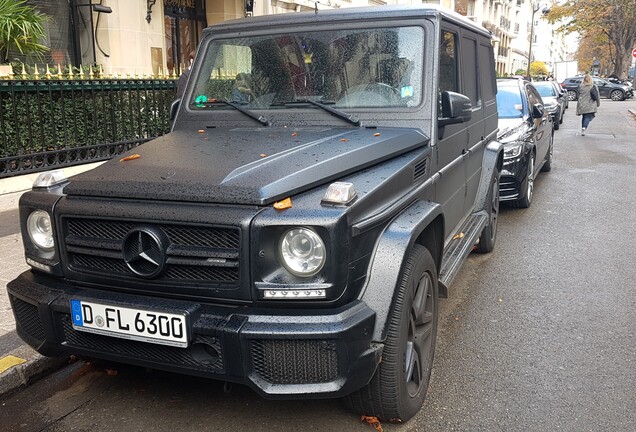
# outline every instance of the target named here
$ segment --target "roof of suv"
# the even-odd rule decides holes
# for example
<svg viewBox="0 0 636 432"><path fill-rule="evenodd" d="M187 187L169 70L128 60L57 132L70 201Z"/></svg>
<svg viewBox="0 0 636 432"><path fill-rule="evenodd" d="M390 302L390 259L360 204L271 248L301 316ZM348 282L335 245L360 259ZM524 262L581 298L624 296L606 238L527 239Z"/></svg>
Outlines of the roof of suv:
<svg viewBox="0 0 636 432"><path fill-rule="evenodd" d="M342 21L348 21L355 17L356 21L383 18L410 18L426 16L436 17L442 16L456 23L480 33L489 38L493 34L462 15L434 4L424 5L388 5L319 10L315 11L268 15L225 21L214 25L204 30L204 35L220 30L249 30L260 27L275 28L280 25L311 23L315 24Z"/></svg>

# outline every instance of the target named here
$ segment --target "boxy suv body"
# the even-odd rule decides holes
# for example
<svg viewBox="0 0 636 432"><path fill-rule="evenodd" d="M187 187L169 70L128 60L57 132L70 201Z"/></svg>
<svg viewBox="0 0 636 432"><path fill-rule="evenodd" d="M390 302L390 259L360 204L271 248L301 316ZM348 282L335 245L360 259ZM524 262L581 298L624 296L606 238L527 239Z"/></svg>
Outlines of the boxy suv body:
<svg viewBox="0 0 636 432"><path fill-rule="evenodd" d="M496 85L490 34L462 17L430 7L378 7L268 16L222 23L205 31L171 132L134 150L133 154L67 180L50 176L21 197L20 214L27 260L32 268L7 285L20 336L44 355L71 353L241 383L270 398L345 397L352 410L390 420L412 418L424 400L431 372L437 329L438 302L475 244L484 253L495 246L503 147L494 140L497 133Z"/></svg>

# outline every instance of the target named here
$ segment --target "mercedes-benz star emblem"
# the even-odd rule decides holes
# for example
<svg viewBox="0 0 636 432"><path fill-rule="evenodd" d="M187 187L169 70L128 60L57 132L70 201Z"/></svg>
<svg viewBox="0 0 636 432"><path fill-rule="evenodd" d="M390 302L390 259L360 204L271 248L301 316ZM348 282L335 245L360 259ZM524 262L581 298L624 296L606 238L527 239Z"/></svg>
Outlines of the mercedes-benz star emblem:
<svg viewBox="0 0 636 432"><path fill-rule="evenodd" d="M149 226L140 226L129 231L124 240L123 245L123 254L124 260L129 268L137 275L146 278L151 278L159 276L163 272L166 259L166 251L169 240L164 232L160 228Z"/></svg>

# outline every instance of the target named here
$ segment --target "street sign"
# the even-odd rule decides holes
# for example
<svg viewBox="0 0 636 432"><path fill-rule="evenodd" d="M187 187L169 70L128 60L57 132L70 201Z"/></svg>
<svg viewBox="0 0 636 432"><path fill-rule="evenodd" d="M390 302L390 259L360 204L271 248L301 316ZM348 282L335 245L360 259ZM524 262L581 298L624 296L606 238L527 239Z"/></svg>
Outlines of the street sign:
<svg viewBox="0 0 636 432"><path fill-rule="evenodd" d="M632 52L632 55L635 59L636 57L636 47Z"/></svg>

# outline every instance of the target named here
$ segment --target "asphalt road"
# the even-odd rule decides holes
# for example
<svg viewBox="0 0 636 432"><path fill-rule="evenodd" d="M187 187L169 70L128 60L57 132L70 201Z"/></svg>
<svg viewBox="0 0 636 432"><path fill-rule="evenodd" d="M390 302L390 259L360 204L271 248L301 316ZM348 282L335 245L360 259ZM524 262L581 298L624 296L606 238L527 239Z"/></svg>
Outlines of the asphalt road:
<svg viewBox="0 0 636 432"><path fill-rule="evenodd" d="M571 103L563 125L556 133L553 171L541 174L535 184L535 199L530 210L502 209L496 251L490 255L472 255L451 287L450 298L442 301L437 352L428 399L416 418L403 425L382 424L384 431L632 431L636 429L636 232L636 120L627 111L636 108L636 101L614 102L603 100L598 117L593 121L585 137L580 136L580 117L575 116L576 103ZM118 365L98 366L77 362L0 403L0 426L5 431L230 431L370 431L375 429L344 410L336 400L276 402L265 401L243 386L224 387L222 383Z"/></svg>

